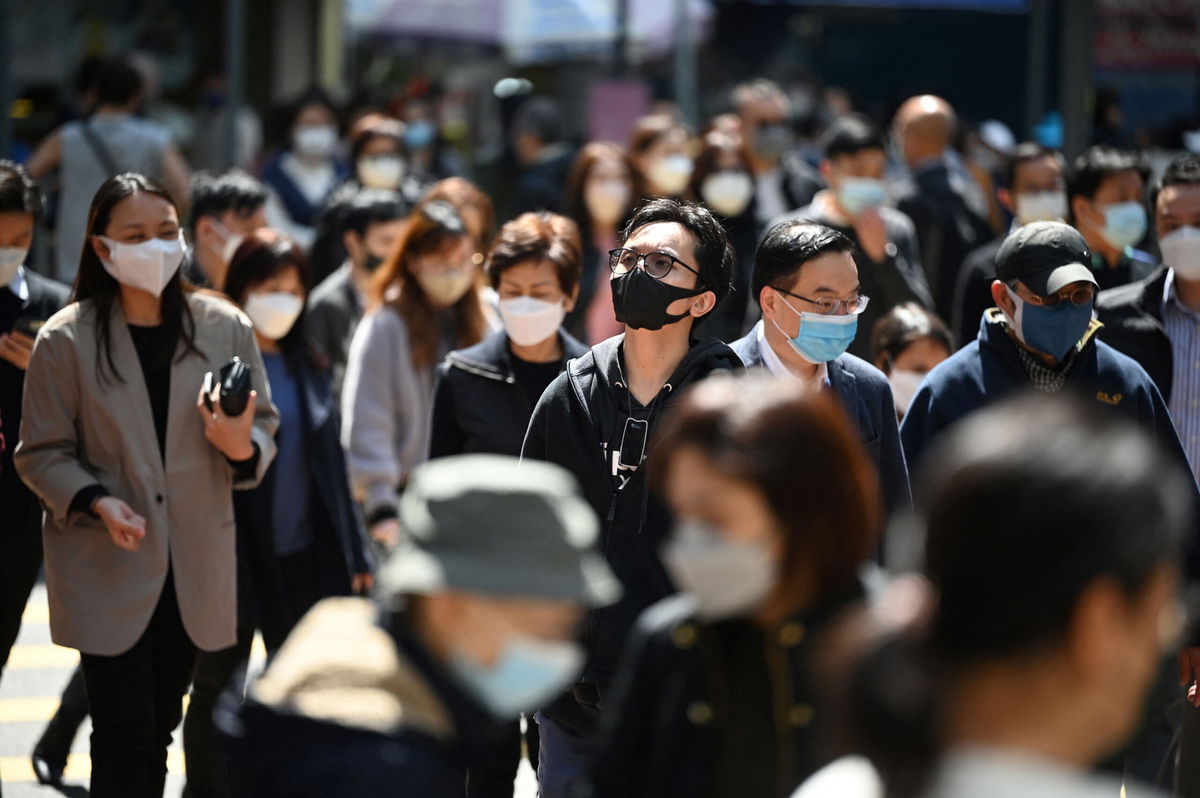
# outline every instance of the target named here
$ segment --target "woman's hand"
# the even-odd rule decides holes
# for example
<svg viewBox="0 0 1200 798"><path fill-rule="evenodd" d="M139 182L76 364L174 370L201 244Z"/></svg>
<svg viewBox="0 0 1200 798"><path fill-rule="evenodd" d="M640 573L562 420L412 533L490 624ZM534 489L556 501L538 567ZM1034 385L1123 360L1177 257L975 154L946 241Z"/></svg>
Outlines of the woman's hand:
<svg viewBox="0 0 1200 798"><path fill-rule="evenodd" d="M145 519L134 512L126 503L112 496L103 496L94 501L91 510L96 513L105 525L114 544L128 551L137 551L141 541L145 536Z"/></svg>
<svg viewBox="0 0 1200 798"><path fill-rule="evenodd" d="M231 461L238 462L250 459L254 453L251 436L255 415L257 392L251 389L246 408L240 416L231 417L224 414L219 401L219 388L215 388L211 396L212 406L211 412L205 405L203 388L198 394L197 407L204 423L206 439Z"/></svg>

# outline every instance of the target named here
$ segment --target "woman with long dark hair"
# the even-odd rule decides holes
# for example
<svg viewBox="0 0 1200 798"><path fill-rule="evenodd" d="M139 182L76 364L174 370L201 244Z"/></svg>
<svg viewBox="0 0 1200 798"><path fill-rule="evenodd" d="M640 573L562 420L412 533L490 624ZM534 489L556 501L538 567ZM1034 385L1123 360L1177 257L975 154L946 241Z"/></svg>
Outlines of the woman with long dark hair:
<svg viewBox="0 0 1200 798"><path fill-rule="evenodd" d="M140 175L128 173L106 180L93 199L72 304L51 318L40 330L27 375L20 445L14 463L46 509L43 530L52 637L60 645L80 649L92 721L92 796L160 796L164 786L167 746L178 723L197 648L213 652L235 643L236 564L232 489L254 487L274 457L277 419L250 321L225 300L191 290L178 274L183 255L178 210L164 188ZM250 365L252 391L240 415L225 415L217 390L210 409L203 395L206 371L217 373L234 356Z"/></svg>
<svg viewBox="0 0 1200 798"><path fill-rule="evenodd" d="M576 157L567 180L567 213L579 227L582 244L582 272L578 302L564 322L564 328L593 345L623 332L624 326L616 321L609 286L612 274L608 267L609 251L617 247L618 232L630 217L636 200L634 168L619 144L601 141L587 143Z"/></svg>
<svg viewBox="0 0 1200 798"><path fill-rule="evenodd" d="M344 424L343 439L355 496L363 503L371 538L385 546L396 543L399 532L396 516L397 494L413 469L427 458L437 364L452 350L473 346L491 331L481 298L483 273L476 258L477 242L453 204L443 200L424 201L414 212L404 234L388 261L376 272L372 310L361 320L351 344L342 396Z"/></svg>
<svg viewBox="0 0 1200 798"><path fill-rule="evenodd" d="M693 388L665 421L656 449L664 455L652 477L673 511L677 527L661 554L670 576L683 592L646 609L627 645L612 695L601 718L601 743L590 773L592 795L617 798L644 796L781 798L827 760L821 744L823 697L814 685L811 659L832 623L862 598L858 569L873 553L878 529L875 478L868 458L837 401L826 392L804 392L796 383L754 375L712 377Z"/></svg>

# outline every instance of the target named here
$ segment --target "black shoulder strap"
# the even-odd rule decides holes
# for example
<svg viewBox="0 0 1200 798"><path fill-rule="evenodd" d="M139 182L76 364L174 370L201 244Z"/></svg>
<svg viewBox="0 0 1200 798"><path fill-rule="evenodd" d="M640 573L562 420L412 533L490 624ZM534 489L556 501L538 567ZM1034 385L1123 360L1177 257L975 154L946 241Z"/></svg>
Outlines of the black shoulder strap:
<svg viewBox="0 0 1200 798"><path fill-rule="evenodd" d="M110 177L116 175L121 171L118 167L111 154L91 125L90 120L83 120L80 125L81 131L83 136L102 167Z"/></svg>

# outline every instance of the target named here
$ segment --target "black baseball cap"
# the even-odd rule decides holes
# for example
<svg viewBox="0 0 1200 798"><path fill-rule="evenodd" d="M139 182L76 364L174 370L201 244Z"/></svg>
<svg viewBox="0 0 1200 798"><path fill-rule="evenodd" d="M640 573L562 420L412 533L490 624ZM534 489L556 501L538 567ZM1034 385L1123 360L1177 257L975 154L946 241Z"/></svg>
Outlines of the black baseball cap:
<svg viewBox="0 0 1200 798"><path fill-rule="evenodd" d="M1050 221L1038 221L1022 226L1010 234L1003 242L996 256L997 278L1006 283L1019 280L1038 296L1052 296L1067 285L1077 282L1088 282L1099 287L1090 267L1092 255L1082 235L1074 228L1062 222Z"/></svg>

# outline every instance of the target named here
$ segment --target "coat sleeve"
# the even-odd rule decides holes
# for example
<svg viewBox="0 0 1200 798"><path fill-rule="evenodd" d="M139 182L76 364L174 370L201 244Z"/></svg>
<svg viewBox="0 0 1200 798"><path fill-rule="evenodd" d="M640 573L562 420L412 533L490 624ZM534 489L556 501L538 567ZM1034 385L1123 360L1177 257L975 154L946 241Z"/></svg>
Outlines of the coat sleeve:
<svg viewBox="0 0 1200 798"><path fill-rule="evenodd" d="M1197 484L1195 476L1172 420L1167 406L1156 386L1147 377L1147 386L1151 416L1150 425L1159 444L1179 466L1181 470L1188 478L1188 483L1192 491L1193 518L1197 520L1191 538L1185 542L1186 570L1188 577L1196 583L1200 583L1200 532L1196 531L1200 524L1200 488ZM1200 644L1200 629L1197 629L1196 642Z"/></svg>
<svg viewBox="0 0 1200 798"><path fill-rule="evenodd" d="M99 483L80 460L76 420L80 411L80 384L74 340L67 329L58 327L40 332L35 344L25 379L20 439L14 454L14 465L21 479L38 497L46 510L59 526L65 524L74 498L79 491Z"/></svg>
<svg viewBox="0 0 1200 798"><path fill-rule="evenodd" d="M357 330L351 344L343 389L343 440L352 487L356 498L362 502L368 518L381 508L395 507L396 489L402 475L395 442L399 433L400 413L398 392L392 388L397 376L400 343L387 328L386 309L365 317Z"/></svg>
<svg viewBox="0 0 1200 798"><path fill-rule="evenodd" d="M887 515L887 536L884 541L884 564L890 567L895 565L916 565L919 546L906 531L914 528L913 506L909 473L895 412L895 402L889 387L880 392L880 406L876 408L881 420L880 448L881 486Z"/></svg>
<svg viewBox="0 0 1200 798"><path fill-rule="evenodd" d="M452 367L444 362L439 368L439 377L435 393L431 424L429 460L463 453L465 445L465 437L459 424L451 372Z"/></svg>
<svg viewBox="0 0 1200 798"><path fill-rule="evenodd" d="M927 384L919 389L899 427L899 434L908 473L917 474L920 460L929 443L940 431L942 426L934 409L934 393Z"/></svg>
<svg viewBox="0 0 1200 798"><path fill-rule="evenodd" d="M254 425L251 431L251 440L258 447L259 455L252 477L236 479L233 486L235 490L247 490L255 487L260 483L276 454L275 434L279 424L279 414L271 399L270 387L259 347L248 323L239 324L236 340L236 355L251 366L253 384L257 395Z"/></svg>

